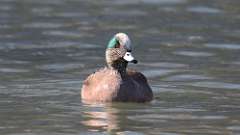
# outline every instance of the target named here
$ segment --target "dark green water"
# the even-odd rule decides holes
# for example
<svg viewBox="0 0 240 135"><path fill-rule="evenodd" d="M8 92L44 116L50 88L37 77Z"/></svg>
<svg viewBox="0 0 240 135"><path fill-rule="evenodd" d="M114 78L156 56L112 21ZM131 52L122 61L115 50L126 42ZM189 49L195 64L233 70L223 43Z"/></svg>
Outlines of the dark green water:
<svg viewBox="0 0 240 135"><path fill-rule="evenodd" d="M23 135L98 135L107 134L130 135L194 135L235 135L240 134L240 0L234 0L118 0L91 0L0 0L0 134ZM105 65L104 58L106 43L116 32L124 32L128 33L132 41L134 48L133 52L136 58L140 61L138 65L128 65L142 72L146 75L153 90L155 98L151 103L144 104L120 103L91 105L82 103L80 97L80 90L82 82L90 73Z"/></svg>

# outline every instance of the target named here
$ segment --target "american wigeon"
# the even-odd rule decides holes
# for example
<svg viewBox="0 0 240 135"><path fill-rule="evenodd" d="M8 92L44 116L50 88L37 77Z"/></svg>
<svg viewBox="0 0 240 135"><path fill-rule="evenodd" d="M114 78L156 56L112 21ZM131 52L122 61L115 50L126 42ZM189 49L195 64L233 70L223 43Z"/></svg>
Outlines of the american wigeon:
<svg viewBox="0 0 240 135"><path fill-rule="evenodd" d="M138 62L134 58L131 53L132 49L131 48L131 43L129 37L124 33L118 33L110 40L106 50L106 57L107 67L101 69L94 73L88 76L84 82L81 91L81 96L82 100L86 101L95 102L111 102L115 101L126 102L145 102L153 100L153 94L145 76L141 73L131 69L128 69L127 66L129 62L136 64Z"/></svg>

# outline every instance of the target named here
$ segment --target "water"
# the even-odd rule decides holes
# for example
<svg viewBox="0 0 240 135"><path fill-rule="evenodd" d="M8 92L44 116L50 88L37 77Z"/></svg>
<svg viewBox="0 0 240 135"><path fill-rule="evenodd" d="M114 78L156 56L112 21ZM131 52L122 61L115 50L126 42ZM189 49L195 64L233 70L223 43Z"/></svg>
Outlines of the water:
<svg viewBox="0 0 240 135"><path fill-rule="evenodd" d="M214 1L207 0L203 1L189 0L132 0L112 1L106 0L100 1L94 0L90 1L80 0L40 0L0 0L0 134L21 135L77 135L81 134L98 135L107 134L130 135L164 135L203 134L207 135L234 134L240 134L240 36L240 2L236 0L226 1L222 0ZM134 55L140 61L138 65L129 65L146 75L153 90L155 98L151 103L141 104L128 103L98 104L90 104L82 103L80 97L80 90L82 83L86 76L105 65L104 56L106 44L112 35L118 32L125 32L129 34L134 45Z"/></svg>

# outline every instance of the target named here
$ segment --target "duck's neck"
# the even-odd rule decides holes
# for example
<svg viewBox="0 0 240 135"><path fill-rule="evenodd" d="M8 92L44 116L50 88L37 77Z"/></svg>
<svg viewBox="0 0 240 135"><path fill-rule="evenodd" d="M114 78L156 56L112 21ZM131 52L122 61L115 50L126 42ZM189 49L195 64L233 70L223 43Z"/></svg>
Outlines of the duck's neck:
<svg viewBox="0 0 240 135"><path fill-rule="evenodd" d="M108 67L118 71L122 77L126 76L127 74L126 69L128 64L129 63L123 60L124 59L120 59L113 62L109 63L107 63Z"/></svg>

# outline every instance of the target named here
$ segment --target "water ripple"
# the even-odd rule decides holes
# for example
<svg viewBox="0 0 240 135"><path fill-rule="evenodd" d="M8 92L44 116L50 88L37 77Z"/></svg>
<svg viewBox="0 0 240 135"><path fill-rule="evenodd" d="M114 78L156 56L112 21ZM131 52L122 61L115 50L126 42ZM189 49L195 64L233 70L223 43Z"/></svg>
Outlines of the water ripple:
<svg viewBox="0 0 240 135"><path fill-rule="evenodd" d="M71 12L64 12L62 13L55 14L55 16L62 17L67 17L72 18L75 17L73 18L80 17L86 17L90 15L87 13Z"/></svg>
<svg viewBox="0 0 240 135"><path fill-rule="evenodd" d="M208 82L202 81L204 82L199 82L189 83L190 86L203 87L210 88L225 89L235 89L240 90L240 84L227 83L223 82Z"/></svg>
<svg viewBox="0 0 240 135"><path fill-rule="evenodd" d="M25 23L23 26L23 28L41 28L46 29L59 28L65 26L63 24L54 22L33 22L29 23Z"/></svg>
<svg viewBox="0 0 240 135"><path fill-rule="evenodd" d="M126 0L123 0L119 1L114 1L114 4L121 5L137 4L141 3L150 4L179 4L184 3L187 1L185 0L130 0L132 1Z"/></svg>
<svg viewBox="0 0 240 135"><path fill-rule="evenodd" d="M0 68L0 72L5 73L25 73L30 71L28 69L24 69L10 68Z"/></svg>
<svg viewBox="0 0 240 135"><path fill-rule="evenodd" d="M0 5L0 10L4 11L8 11L12 9L12 6L8 5Z"/></svg>
<svg viewBox="0 0 240 135"><path fill-rule="evenodd" d="M149 119L157 121L160 120L170 119L171 120L198 120L196 119L201 120L220 120L227 119L228 117L221 115L213 115L199 116L188 114L183 114L180 113L176 114L171 114L169 115L165 114L167 115L161 114L150 114L152 115L147 114L132 116L127 117L132 120L139 121L148 121Z"/></svg>
<svg viewBox="0 0 240 135"><path fill-rule="evenodd" d="M13 42L7 42L1 45L3 46L0 46L0 50L13 49L11 50L16 49L42 49L59 48L72 48L70 47L79 48L89 49L94 48L102 48L102 46L93 44L89 44L71 41L58 41L54 42L45 42L45 44L35 44L27 43L25 44Z"/></svg>
<svg viewBox="0 0 240 135"><path fill-rule="evenodd" d="M110 8L105 8L104 10L104 14L107 15L111 15L122 16L126 17L124 16L143 16L147 15L147 13L143 11L134 9L129 11L130 10L123 11L125 10L118 10Z"/></svg>
<svg viewBox="0 0 240 135"><path fill-rule="evenodd" d="M215 55L213 53L205 52L201 52L197 51L199 52L191 51L177 51L172 53L174 53L174 54L186 56L197 57L207 57Z"/></svg>
<svg viewBox="0 0 240 135"><path fill-rule="evenodd" d="M220 44L213 43L209 43L204 45L207 47L212 48L223 49L236 50L240 49L240 44L224 44L218 43Z"/></svg>
<svg viewBox="0 0 240 135"><path fill-rule="evenodd" d="M158 70L145 70L144 69L143 74L150 78L159 77L159 76L163 76L167 75L171 73L177 72L177 70L164 69L160 69Z"/></svg>
<svg viewBox="0 0 240 135"><path fill-rule="evenodd" d="M146 66L156 67L167 68L181 68L188 67L188 65L180 63L176 63L164 62L154 62L150 63L141 63L141 65Z"/></svg>
<svg viewBox="0 0 240 135"><path fill-rule="evenodd" d="M179 75L171 76L165 79L165 80L170 81L187 81L202 80L207 80L212 79L212 77L204 76L205 75L200 75L186 74L181 74Z"/></svg>
<svg viewBox="0 0 240 135"><path fill-rule="evenodd" d="M79 32L68 31L56 30L50 30L42 32L43 35L52 36L56 36L69 37L80 38L86 36L86 34L83 34ZM87 35L90 36L90 35L91 34Z"/></svg>
<svg viewBox="0 0 240 135"><path fill-rule="evenodd" d="M199 6L197 7L191 7L187 8L187 11L199 13L203 13L207 14L211 13L209 14L217 13L221 13L221 10L214 8Z"/></svg>
<svg viewBox="0 0 240 135"><path fill-rule="evenodd" d="M57 63L55 64L49 64L38 66L37 67L38 69L52 71L59 72L71 70L75 69L82 68L86 65L85 64L77 63Z"/></svg>

